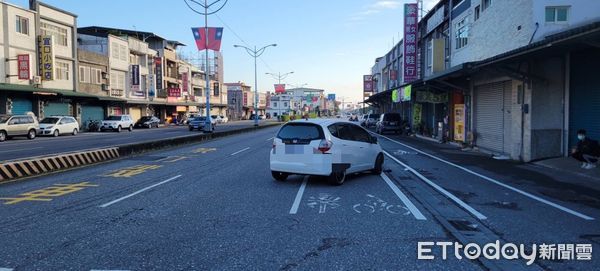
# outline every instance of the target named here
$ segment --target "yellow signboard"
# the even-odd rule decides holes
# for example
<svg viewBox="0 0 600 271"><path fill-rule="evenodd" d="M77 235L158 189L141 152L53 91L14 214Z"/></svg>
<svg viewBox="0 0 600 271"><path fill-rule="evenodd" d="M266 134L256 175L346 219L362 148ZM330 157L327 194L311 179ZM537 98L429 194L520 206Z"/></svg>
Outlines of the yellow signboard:
<svg viewBox="0 0 600 271"><path fill-rule="evenodd" d="M422 105L418 103L415 103L413 109L413 125L416 126L420 125L422 120Z"/></svg>
<svg viewBox="0 0 600 271"><path fill-rule="evenodd" d="M40 73L42 80L49 81L54 80L54 70L55 62L54 47L54 43L53 36L47 35L40 35L38 39L39 52L40 64Z"/></svg>
<svg viewBox="0 0 600 271"><path fill-rule="evenodd" d="M464 142L465 140L465 105L463 104L455 104L454 107L454 140L456 141L460 141Z"/></svg>

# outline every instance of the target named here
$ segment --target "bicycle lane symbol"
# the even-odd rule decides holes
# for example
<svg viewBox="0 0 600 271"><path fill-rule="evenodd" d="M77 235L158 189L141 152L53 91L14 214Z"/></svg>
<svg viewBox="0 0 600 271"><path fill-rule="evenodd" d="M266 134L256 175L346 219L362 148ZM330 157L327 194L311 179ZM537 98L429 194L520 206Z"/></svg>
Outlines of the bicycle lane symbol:
<svg viewBox="0 0 600 271"><path fill-rule="evenodd" d="M384 200L378 197L371 194L367 194L368 200L364 203L360 203L353 205L353 210L358 213L374 213L377 211L383 211L387 212L391 214L399 214L408 215L412 213L405 206L399 205L390 204Z"/></svg>
<svg viewBox="0 0 600 271"><path fill-rule="evenodd" d="M325 193L321 193L316 197L313 196L309 197L307 205L311 208L315 209L316 208L320 209L319 210L320 215L321 214L326 212L327 208L334 209L341 206L340 202L341 198Z"/></svg>

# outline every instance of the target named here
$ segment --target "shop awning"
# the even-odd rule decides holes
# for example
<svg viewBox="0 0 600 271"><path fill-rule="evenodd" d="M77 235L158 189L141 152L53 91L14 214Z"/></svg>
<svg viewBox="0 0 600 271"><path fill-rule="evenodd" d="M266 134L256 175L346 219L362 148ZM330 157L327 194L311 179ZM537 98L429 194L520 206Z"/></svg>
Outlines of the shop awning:
<svg viewBox="0 0 600 271"><path fill-rule="evenodd" d="M63 96L67 97L86 98L94 99L98 97L98 96L92 94L81 92L77 92L70 90L62 90L56 89L40 88L29 85L10 84L4 83L0 83L0 90L20 92L24 92L31 93L35 95Z"/></svg>

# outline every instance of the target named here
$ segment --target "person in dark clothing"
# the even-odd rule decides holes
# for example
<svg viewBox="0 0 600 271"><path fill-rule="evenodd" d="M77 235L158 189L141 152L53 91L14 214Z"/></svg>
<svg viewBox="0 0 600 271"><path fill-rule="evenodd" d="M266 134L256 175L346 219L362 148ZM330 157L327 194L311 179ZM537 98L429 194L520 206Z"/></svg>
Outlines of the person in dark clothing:
<svg viewBox="0 0 600 271"><path fill-rule="evenodd" d="M600 147L597 141L587 138L585 130L580 130L577 132L578 140L579 140L576 146L572 151L571 156L575 159L583 163L581 167L585 169L590 169L595 168L600 156Z"/></svg>

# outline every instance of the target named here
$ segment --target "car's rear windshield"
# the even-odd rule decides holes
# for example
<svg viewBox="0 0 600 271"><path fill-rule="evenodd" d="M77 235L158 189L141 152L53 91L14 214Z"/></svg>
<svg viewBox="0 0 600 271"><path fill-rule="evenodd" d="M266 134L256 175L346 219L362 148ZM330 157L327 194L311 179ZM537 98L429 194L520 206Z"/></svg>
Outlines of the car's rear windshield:
<svg viewBox="0 0 600 271"><path fill-rule="evenodd" d="M315 124L307 123L290 123L281 128L277 136L277 138L284 140L288 139L309 140L315 140L325 138L321 127Z"/></svg>
<svg viewBox="0 0 600 271"><path fill-rule="evenodd" d="M400 121L401 119L399 114L385 114L384 117L385 120L388 121Z"/></svg>
<svg viewBox="0 0 600 271"><path fill-rule="evenodd" d="M153 117L149 116L144 116L139 119L142 121L146 121L151 119Z"/></svg>
<svg viewBox="0 0 600 271"><path fill-rule="evenodd" d="M370 113L369 118L373 118L371 119L375 118L379 118L380 116L380 114L371 114Z"/></svg>
<svg viewBox="0 0 600 271"><path fill-rule="evenodd" d="M121 116L110 116L105 119L106 120L121 120Z"/></svg>
<svg viewBox="0 0 600 271"><path fill-rule="evenodd" d="M39 122L42 124L54 124L58 122L59 118L58 118L49 117L45 118L41 121Z"/></svg>

